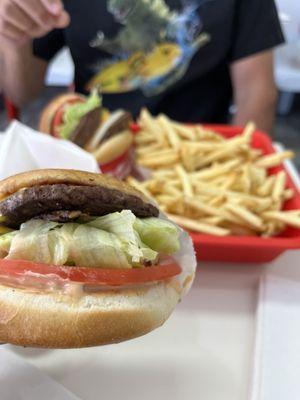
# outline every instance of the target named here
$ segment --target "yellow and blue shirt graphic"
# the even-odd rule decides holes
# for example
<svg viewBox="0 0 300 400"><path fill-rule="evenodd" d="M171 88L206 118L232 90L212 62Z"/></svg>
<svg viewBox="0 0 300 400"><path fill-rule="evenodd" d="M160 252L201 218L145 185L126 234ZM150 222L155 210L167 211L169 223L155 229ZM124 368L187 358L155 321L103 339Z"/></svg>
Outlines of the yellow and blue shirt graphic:
<svg viewBox="0 0 300 400"><path fill-rule="evenodd" d="M209 41L209 34L202 31L202 23L198 13L199 1L183 1L182 11L172 11L163 0L108 0L107 5L108 10L121 26L113 38L107 38L103 32L99 31L89 45L111 55L111 59L103 61L93 67L96 73L86 86L87 90L91 90L95 86L100 86L102 93L122 93L140 89L147 96L156 95L175 83L184 75L195 53Z"/></svg>

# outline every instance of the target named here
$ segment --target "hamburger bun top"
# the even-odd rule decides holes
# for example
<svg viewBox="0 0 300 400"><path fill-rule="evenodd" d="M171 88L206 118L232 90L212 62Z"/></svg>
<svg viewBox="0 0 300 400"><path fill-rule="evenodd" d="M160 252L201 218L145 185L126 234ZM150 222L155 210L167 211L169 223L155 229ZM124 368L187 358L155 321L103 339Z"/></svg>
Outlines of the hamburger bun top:
<svg viewBox="0 0 300 400"><path fill-rule="evenodd" d="M68 102L75 99L84 100L85 100L85 97L79 94L75 93L67 93L58 96L53 99L43 110L40 117L39 128L38 126L39 131L44 133L51 134L52 124L53 119L58 109L64 104L68 104Z"/></svg>
<svg viewBox="0 0 300 400"><path fill-rule="evenodd" d="M137 196L146 203L150 203L149 199L141 192L126 183L109 176L101 174L69 169L41 169L39 170L34 170L11 176L1 181L0 182L0 201L1 201L22 189L36 186L58 184L85 186L99 186L110 189L115 189L123 192L129 195Z"/></svg>

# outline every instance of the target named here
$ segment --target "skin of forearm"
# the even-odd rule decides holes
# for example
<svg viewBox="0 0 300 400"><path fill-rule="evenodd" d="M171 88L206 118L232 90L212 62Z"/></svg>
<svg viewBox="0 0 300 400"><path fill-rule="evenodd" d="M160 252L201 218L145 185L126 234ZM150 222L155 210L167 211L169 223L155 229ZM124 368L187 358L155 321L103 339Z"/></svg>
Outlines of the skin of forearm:
<svg viewBox="0 0 300 400"><path fill-rule="evenodd" d="M21 107L31 100L38 96L43 87L43 82L46 69L46 63L33 56L32 51L32 43L30 42L22 46L15 47L3 42L0 47L1 55L1 74L2 88L5 96L17 106Z"/></svg>
<svg viewBox="0 0 300 400"><path fill-rule="evenodd" d="M249 90L245 90L245 95L242 96L236 101L237 111L232 122L236 125L243 126L250 121L254 121L258 129L268 133L272 134L275 116L277 99L277 92L275 87L254 87Z"/></svg>

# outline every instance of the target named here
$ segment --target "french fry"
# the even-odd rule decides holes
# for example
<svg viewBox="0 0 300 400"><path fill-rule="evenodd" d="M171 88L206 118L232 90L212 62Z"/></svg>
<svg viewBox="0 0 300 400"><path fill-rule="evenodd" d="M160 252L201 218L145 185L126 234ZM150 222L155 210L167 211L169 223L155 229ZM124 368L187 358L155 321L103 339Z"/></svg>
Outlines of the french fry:
<svg viewBox="0 0 300 400"><path fill-rule="evenodd" d="M267 211L262 214L264 219L270 220L277 221L300 229L300 215L277 211Z"/></svg>
<svg viewBox="0 0 300 400"><path fill-rule="evenodd" d="M248 152L248 154L246 156L248 160L249 161L253 162L254 161L258 159L258 158L262 156L262 151L259 149L250 149Z"/></svg>
<svg viewBox="0 0 300 400"><path fill-rule="evenodd" d="M193 191L192 186L190 182L187 174L184 169L181 165L177 165L175 168L177 174L181 182L183 190L184 195L187 196L193 196Z"/></svg>
<svg viewBox="0 0 300 400"><path fill-rule="evenodd" d="M211 205L213 207L220 207L224 204L226 200L226 196L222 195L218 196L217 196L211 199L210 198L209 205Z"/></svg>
<svg viewBox="0 0 300 400"><path fill-rule="evenodd" d="M236 148L224 145L224 147L220 149L215 151L208 155L203 157L196 162L195 165L196 169L201 168L210 164L215 161L223 160L230 156L229 155L230 153L235 154L237 149Z"/></svg>
<svg viewBox="0 0 300 400"><path fill-rule="evenodd" d="M166 158L176 156L178 159L178 152L173 149L167 149L163 150L159 150L155 152L150 152L142 157L143 158L138 158L139 161L141 159L142 161L166 157Z"/></svg>
<svg viewBox="0 0 300 400"><path fill-rule="evenodd" d="M286 175L284 171L280 171L277 175L275 179L275 181L272 193L272 197L274 201L277 201L281 199L283 195L285 189L286 181Z"/></svg>
<svg viewBox="0 0 300 400"><path fill-rule="evenodd" d="M293 189L289 189L285 190L283 194L283 198L285 201L288 200L292 199L294 197L295 193Z"/></svg>
<svg viewBox="0 0 300 400"><path fill-rule="evenodd" d="M219 236L226 236L230 234L230 231L226 229L222 228L216 227L196 221L188 218L172 214L168 214L168 217L174 222L189 230L202 233L214 235Z"/></svg>
<svg viewBox="0 0 300 400"><path fill-rule="evenodd" d="M153 177L160 178L167 178L174 177L176 174L174 170L172 169L165 169L161 168L161 169L153 171L152 173Z"/></svg>
<svg viewBox="0 0 300 400"><path fill-rule="evenodd" d="M184 144L186 147L192 150L194 150L195 153L201 152L206 153L204 152L209 152L214 151L218 149L221 149L225 146L224 145L223 143L218 143L206 141L196 142L189 142L185 141Z"/></svg>
<svg viewBox="0 0 300 400"><path fill-rule="evenodd" d="M164 190L167 195L176 196L180 196L181 194L180 190L173 186L169 185L164 189Z"/></svg>
<svg viewBox="0 0 300 400"><path fill-rule="evenodd" d="M233 189L233 187L236 182L238 177L236 173L235 175L234 173L230 175L225 179L223 179L222 189Z"/></svg>
<svg viewBox="0 0 300 400"><path fill-rule="evenodd" d="M239 223L226 222L223 224L225 228L230 230L231 234L231 235L238 236L257 236L258 234L256 231L246 226L238 224Z"/></svg>
<svg viewBox="0 0 300 400"><path fill-rule="evenodd" d="M157 120L160 125L161 129L162 129L165 131L169 141L170 145L176 150L178 150L180 147L180 140L175 130L167 117L163 115L160 115Z"/></svg>
<svg viewBox="0 0 300 400"><path fill-rule="evenodd" d="M242 135L245 139L248 144L251 142L252 136L256 128L256 126L253 122L249 122L244 129Z"/></svg>
<svg viewBox="0 0 300 400"><path fill-rule="evenodd" d="M283 151L285 152L277 153L261 157L260 159L256 161L255 165L259 167L268 168L276 167L280 164L285 160L291 159L295 156L294 152L290 151Z"/></svg>
<svg viewBox="0 0 300 400"><path fill-rule="evenodd" d="M180 124L173 121L171 123L173 127L176 131L179 136L183 139L185 139L193 141L196 139L196 135L194 130L190 128L188 128L181 124Z"/></svg>
<svg viewBox="0 0 300 400"><path fill-rule="evenodd" d="M218 165L214 167L209 167L201 170L197 172L192 173L191 176L193 180L197 180L199 179L204 180L208 180L212 179L221 175L225 175L232 170L234 170L240 164L240 160L231 160L224 163Z"/></svg>
<svg viewBox="0 0 300 400"><path fill-rule="evenodd" d="M161 145L157 143L153 143L155 144L150 144L149 146L136 148L135 153L136 151L137 156L141 156L146 155L152 152L154 152L161 149Z"/></svg>
<svg viewBox="0 0 300 400"><path fill-rule="evenodd" d="M156 196L156 198L159 202L160 203L168 207L173 205L173 203L177 200L173 198L175 197L173 196L164 194L160 194Z"/></svg>
<svg viewBox="0 0 300 400"><path fill-rule="evenodd" d="M264 227L263 222L263 220L259 217L245 208L236 204L235 205L231 204L228 204L224 207L228 210L233 214L237 216L241 219L243 220L255 229L262 231Z"/></svg>
<svg viewBox="0 0 300 400"><path fill-rule="evenodd" d="M267 178L262 186L258 188L257 193L259 195L263 197L268 196L270 196L272 192L276 177L277 176L273 175Z"/></svg>
<svg viewBox="0 0 300 400"><path fill-rule="evenodd" d="M166 156L154 158L151 158L140 160L139 161L140 164L146 167L153 168L163 167L166 166L171 165L179 161L179 157L178 154L172 154L167 157Z"/></svg>
<svg viewBox="0 0 300 400"><path fill-rule="evenodd" d="M180 215L185 215L186 213L186 207L183 201L181 196L176 197L172 196L168 196L172 198L166 199L162 199L162 204L166 205L168 210L168 212Z"/></svg>
<svg viewBox="0 0 300 400"><path fill-rule="evenodd" d="M284 230L285 225L282 223L281 223L269 221L265 223L266 228L262 235L264 237L271 237L276 235L282 231L283 230Z"/></svg>
<svg viewBox="0 0 300 400"><path fill-rule="evenodd" d="M145 181L145 183L143 185L144 188L152 194L162 193L165 183L166 182L162 179L149 179L151 180Z"/></svg>
<svg viewBox="0 0 300 400"><path fill-rule="evenodd" d="M189 205L189 206L202 213L206 214L210 216L215 216L220 217L220 210L215 207L206 204L199 199L197 197L197 199L186 197L185 196L184 201L185 203Z"/></svg>
<svg viewBox="0 0 300 400"><path fill-rule="evenodd" d="M211 130L205 129L200 125L199 125L195 127L196 137L197 135L198 140L204 140L221 141L225 141L222 135L216 133Z"/></svg>
<svg viewBox="0 0 300 400"><path fill-rule="evenodd" d="M134 187L136 189L143 193L146 196L150 198L152 198L151 194L150 193L147 189L145 189L144 185L138 181L134 178L132 177L128 177L127 179L127 183Z"/></svg>
<svg viewBox="0 0 300 400"><path fill-rule="evenodd" d="M204 217L206 218L201 218L201 223L207 224L210 225L217 226L224 222L224 219L221 217Z"/></svg>
<svg viewBox="0 0 300 400"><path fill-rule="evenodd" d="M151 135L149 134L141 136L137 135L136 136L134 139L135 144L140 145L148 145L154 143L155 143L155 138Z"/></svg>
<svg viewBox="0 0 300 400"><path fill-rule="evenodd" d="M250 172L250 168L249 164L246 164L242 169L242 173L241 180L243 192L248 193L250 193L251 189L251 181Z"/></svg>
<svg viewBox="0 0 300 400"><path fill-rule="evenodd" d="M151 136L158 144L162 146L166 144L167 143L165 139L164 130L162 130L160 126L156 120L152 117L148 110L144 108L141 112L140 122L141 126L145 128L150 132ZM138 134L137 137L139 136Z"/></svg>

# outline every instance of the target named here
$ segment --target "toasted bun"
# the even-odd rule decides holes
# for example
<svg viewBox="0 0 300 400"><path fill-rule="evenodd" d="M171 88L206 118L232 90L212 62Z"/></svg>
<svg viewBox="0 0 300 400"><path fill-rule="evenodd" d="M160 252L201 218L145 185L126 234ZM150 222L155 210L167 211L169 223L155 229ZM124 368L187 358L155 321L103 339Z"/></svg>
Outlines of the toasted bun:
<svg viewBox="0 0 300 400"><path fill-rule="evenodd" d="M86 98L76 93L67 93L58 96L53 99L43 110L40 117L39 126L39 131L44 133L51 134L52 122L56 112L63 104L67 104L70 100L78 99L83 100Z"/></svg>
<svg viewBox="0 0 300 400"><path fill-rule="evenodd" d="M162 325L174 309L180 298L180 293L170 281L137 288L113 290L79 296L73 296L56 293L35 293L21 289L12 288L0 285L0 342L33 347L60 348L75 348L116 343L140 336Z"/></svg>
<svg viewBox="0 0 300 400"><path fill-rule="evenodd" d="M127 151L128 151L131 146L133 142L133 134L129 131L123 131L104 141L100 147L93 153L98 163L105 164L110 162L116 159L122 155Z"/></svg>
<svg viewBox="0 0 300 400"><path fill-rule="evenodd" d="M43 169L39 170L35 170L15 175L4 180L0 181L0 201L22 189L34 186L57 184L69 184L83 186L99 186L119 190L129 195L133 195L138 197L145 202L149 204L149 200L145 195L128 184L106 175L75 170L57 169Z"/></svg>

